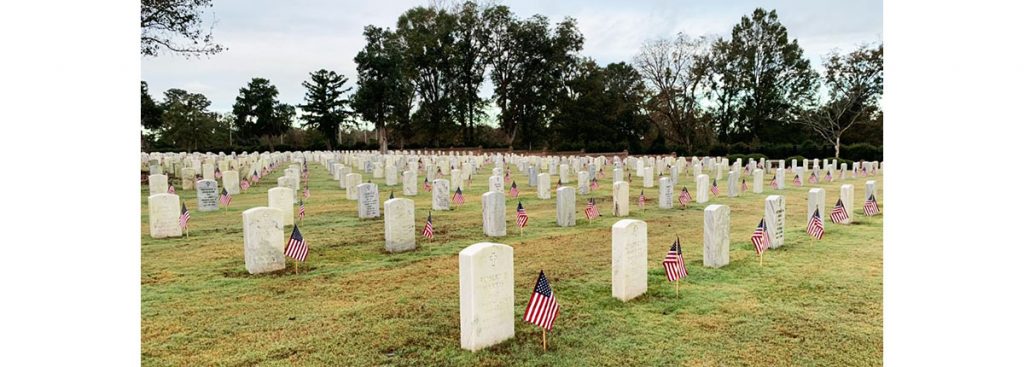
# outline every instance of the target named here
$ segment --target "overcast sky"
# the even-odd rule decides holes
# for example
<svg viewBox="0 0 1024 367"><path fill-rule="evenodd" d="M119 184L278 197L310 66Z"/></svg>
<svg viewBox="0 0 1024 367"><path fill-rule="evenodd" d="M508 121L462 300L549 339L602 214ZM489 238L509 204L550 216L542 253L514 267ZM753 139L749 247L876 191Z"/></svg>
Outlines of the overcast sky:
<svg viewBox="0 0 1024 367"><path fill-rule="evenodd" d="M354 1L306 0L295 1L261 0L213 0L212 16L216 19L213 39L229 49L211 57L189 59L170 55L142 59L142 79L148 82L154 99L162 100L164 91L172 87L205 94L212 102L212 111L229 112L239 89L255 76L267 78L279 89L282 103L301 104L304 94L301 84L311 71L324 68L342 73L350 78L350 84L355 85L355 65L353 58L363 46L362 29L367 24L393 28L399 15L408 9L429 2L388 0ZM756 8L776 9L791 38L796 38L815 67L820 68L822 56L831 50L847 51L863 43L882 42L882 4L880 0L858 1L829 0L747 1L704 0L700 1L619 1L547 0L507 1L497 3L508 5L519 18L541 13L554 23L568 16L576 19L586 41L582 53L602 64L623 61L629 62L644 40L670 36L680 32L696 35L727 35L743 15L749 15ZM482 94L489 98L492 89L488 86Z"/></svg>

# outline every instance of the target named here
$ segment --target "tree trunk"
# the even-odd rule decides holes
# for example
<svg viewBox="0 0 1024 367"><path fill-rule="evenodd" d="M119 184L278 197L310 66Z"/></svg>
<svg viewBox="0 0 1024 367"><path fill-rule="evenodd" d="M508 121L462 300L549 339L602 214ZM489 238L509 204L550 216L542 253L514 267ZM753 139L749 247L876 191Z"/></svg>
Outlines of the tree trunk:
<svg viewBox="0 0 1024 367"><path fill-rule="evenodd" d="M387 144L386 128L382 124L377 128L377 132L379 144L379 152L382 154L386 154L388 149Z"/></svg>
<svg viewBox="0 0 1024 367"><path fill-rule="evenodd" d="M835 141L834 150L835 148L835 158L838 159L839 159L840 149L840 138L837 137Z"/></svg>

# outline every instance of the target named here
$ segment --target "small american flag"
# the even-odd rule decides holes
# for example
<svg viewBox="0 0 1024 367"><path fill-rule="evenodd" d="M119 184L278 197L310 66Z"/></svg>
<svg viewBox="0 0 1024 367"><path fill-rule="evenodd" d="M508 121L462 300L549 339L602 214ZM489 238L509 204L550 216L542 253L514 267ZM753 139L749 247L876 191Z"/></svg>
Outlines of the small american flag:
<svg viewBox="0 0 1024 367"><path fill-rule="evenodd" d="M603 178L605 177L605 173L602 167L598 172L598 178Z"/></svg>
<svg viewBox="0 0 1024 367"><path fill-rule="evenodd" d="M627 180L627 182L631 183L632 182L631 173L628 173Z"/></svg>
<svg viewBox="0 0 1024 367"><path fill-rule="evenodd" d="M560 188L563 184L561 178L559 178L559 180L557 182L556 187Z"/></svg>
<svg viewBox="0 0 1024 367"><path fill-rule="evenodd" d="M753 244L758 255L762 254L770 243L770 239L767 232L765 220L762 218L759 224L753 233L751 240Z"/></svg>
<svg viewBox="0 0 1024 367"><path fill-rule="evenodd" d="M864 204L864 211L865 215L870 216L876 215L880 212L878 206L875 196L871 194Z"/></svg>
<svg viewBox="0 0 1024 367"><path fill-rule="evenodd" d="M686 187L683 187L681 191L678 199L680 203L681 206L685 207L692 199L692 198Z"/></svg>
<svg viewBox="0 0 1024 367"><path fill-rule="evenodd" d="M311 194L308 185L305 185L303 194L304 198L308 199L310 196Z"/></svg>
<svg viewBox="0 0 1024 367"><path fill-rule="evenodd" d="M453 197L453 201L458 205L462 205L464 202L464 196L461 190L461 187L457 187L456 191Z"/></svg>
<svg viewBox="0 0 1024 367"><path fill-rule="evenodd" d="M428 217L422 233L423 236L429 239L433 239L434 237L434 231L432 223L432 214L428 212Z"/></svg>
<svg viewBox="0 0 1024 367"><path fill-rule="evenodd" d="M249 181L245 179L242 179L240 186L243 191L247 191L247 190L250 186L251 185Z"/></svg>
<svg viewBox="0 0 1024 367"><path fill-rule="evenodd" d="M715 179L712 184L711 191L715 196L718 196L719 192L719 189L717 185L717 179Z"/></svg>
<svg viewBox="0 0 1024 367"><path fill-rule="evenodd" d="M742 180L741 191L744 192L748 190L748 187L745 180L746 179Z"/></svg>
<svg viewBox="0 0 1024 367"><path fill-rule="evenodd" d="M778 187L777 175L774 175L770 183L770 185L773 189L778 190L779 186Z"/></svg>
<svg viewBox="0 0 1024 367"><path fill-rule="evenodd" d="M822 220L819 212L816 208L815 211L809 221L807 227L806 232L811 236L819 240L823 237L824 232L824 228Z"/></svg>
<svg viewBox="0 0 1024 367"><path fill-rule="evenodd" d="M596 206L595 199L591 198L588 201L585 211L585 214L588 220L592 220L600 215Z"/></svg>
<svg viewBox="0 0 1024 367"><path fill-rule="evenodd" d="M642 189L641 192L638 198L638 204L641 208L642 210L644 207L646 202L646 198Z"/></svg>
<svg viewBox="0 0 1024 367"><path fill-rule="evenodd" d="M394 191L391 191L389 196L389 200L392 199L394 199Z"/></svg>
<svg viewBox="0 0 1024 367"><path fill-rule="evenodd" d="M825 177L828 182L833 182L833 175L832 177L831 172L827 172Z"/></svg>
<svg viewBox="0 0 1024 367"><path fill-rule="evenodd" d="M818 180L816 174L812 172L809 179L809 183L812 184L816 184Z"/></svg>
<svg viewBox="0 0 1024 367"><path fill-rule="evenodd" d="M596 178L592 179L591 180L590 185L590 189L593 190L598 190L599 186L598 182Z"/></svg>
<svg viewBox="0 0 1024 367"><path fill-rule="evenodd" d="M842 223L846 221L849 217L840 198L830 213L830 217L833 223Z"/></svg>
<svg viewBox="0 0 1024 367"><path fill-rule="evenodd" d="M307 243L302 236L297 226L294 226L285 251L285 255L290 257L298 261L305 261L308 254L308 248Z"/></svg>
<svg viewBox="0 0 1024 367"><path fill-rule="evenodd" d="M167 193L172 194L176 194L176 191L173 185L174 184L172 184L168 186Z"/></svg>
<svg viewBox="0 0 1024 367"><path fill-rule="evenodd" d="M671 246L662 263L665 270L668 281L672 282L684 278L688 275L681 253L681 246L678 238Z"/></svg>
<svg viewBox="0 0 1024 367"><path fill-rule="evenodd" d="M528 220L528 216L525 209L520 201L517 208L516 213L516 223L519 228L524 228L527 224Z"/></svg>
<svg viewBox="0 0 1024 367"><path fill-rule="evenodd" d="M504 177L504 181L506 184L510 182L511 180L510 172L507 170L507 166L506 168L506 171Z"/></svg>
<svg viewBox="0 0 1024 367"><path fill-rule="evenodd" d="M304 219L305 214L305 210L304 201L300 200L298 214L300 220Z"/></svg>
<svg viewBox="0 0 1024 367"><path fill-rule="evenodd" d="M541 270L532 295L527 305L523 320L538 326L546 330L550 331L559 312L559 305L547 279Z"/></svg>
<svg viewBox="0 0 1024 367"><path fill-rule="evenodd" d="M226 188L222 188L222 190L220 198L220 203L226 206L230 205L231 198L230 194L227 192Z"/></svg>
<svg viewBox="0 0 1024 367"><path fill-rule="evenodd" d="M219 179L222 178L222 174L220 170L219 171L219 167L215 167L215 173L214 171L215 178Z"/></svg>
<svg viewBox="0 0 1024 367"><path fill-rule="evenodd" d="M190 219L190 212L187 208L184 202L182 202L181 208L181 212L179 218L179 226L183 228L187 228L189 219Z"/></svg>
<svg viewBox="0 0 1024 367"><path fill-rule="evenodd" d="M432 188L431 184L429 183L427 178L425 178L423 184L425 192L426 191L430 192Z"/></svg>
<svg viewBox="0 0 1024 367"><path fill-rule="evenodd" d="M513 181L510 188L509 193L509 195L513 198L518 198L519 194L519 191L516 183Z"/></svg>
<svg viewBox="0 0 1024 367"><path fill-rule="evenodd" d="M798 186L802 186L802 185L799 174L794 176L794 182L793 180L794 185Z"/></svg>

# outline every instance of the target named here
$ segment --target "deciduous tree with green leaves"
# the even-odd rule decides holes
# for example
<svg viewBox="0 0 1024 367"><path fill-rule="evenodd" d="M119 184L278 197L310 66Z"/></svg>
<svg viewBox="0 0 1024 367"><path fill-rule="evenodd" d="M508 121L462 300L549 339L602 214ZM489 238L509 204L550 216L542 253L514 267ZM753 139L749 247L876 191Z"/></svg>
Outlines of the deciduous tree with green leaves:
<svg viewBox="0 0 1024 367"><path fill-rule="evenodd" d="M835 157L839 159L842 135L853 126L864 123L881 114L878 104L883 88L883 48L880 43L877 47L863 45L848 54L842 55L834 51L827 55L824 63L825 69L823 86L827 91L828 99L814 107L805 110L797 121L809 128L834 147Z"/></svg>
<svg viewBox="0 0 1024 367"><path fill-rule="evenodd" d="M405 138L411 138L412 131L409 115L414 95L413 85L407 73L404 47L397 35L390 30L370 25L365 27L363 34L367 43L355 58L358 75L357 83L359 87L352 97L352 106L362 119L373 123L376 130L381 153L386 153L388 148L388 129L396 129Z"/></svg>
<svg viewBox="0 0 1024 367"><path fill-rule="evenodd" d="M241 87L232 111L236 118L235 123L242 138L248 141L261 140L273 149L271 137L281 137L290 127L295 115L294 107L281 103L277 99L279 93L276 87L267 79L256 77L249 82L246 87Z"/></svg>
<svg viewBox="0 0 1024 367"><path fill-rule="evenodd" d="M792 121L802 109L812 104L817 82L817 76L796 40L790 40L786 27L781 24L776 12L758 8L749 16L743 16L739 24L734 26L730 39L720 39L714 43L709 62L713 72L708 74L715 118L719 131L719 139L727 142L731 135L749 139L769 138L772 130Z"/></svg>

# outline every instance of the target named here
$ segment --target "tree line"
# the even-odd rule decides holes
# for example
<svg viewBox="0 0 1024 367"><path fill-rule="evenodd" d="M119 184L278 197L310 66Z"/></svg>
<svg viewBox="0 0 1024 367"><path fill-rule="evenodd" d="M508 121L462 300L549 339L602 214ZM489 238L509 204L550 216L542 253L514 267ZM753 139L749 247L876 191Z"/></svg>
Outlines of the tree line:
<svg viewBox="0 0 1024 367"><path fill-rule="evenodd" d="M357 67L354 86L345 75L327 69L315 70L303 84L307 92L302 102L293 106L279 101L277 88L267 79L256 77L240 89L231 114L219 115L209 112L206 97L175 88L167 91L162 102L156 102L142 83L142 125L150 132L143 143L193 150L218 143L245 146L305 145L332 149L351 146L373 142L379 150L428 147L481 146L536 150L643 151L669 150L690 154L709 154L718 147L740 144L755 150L767 144L829 144L838 158L841 147L852 141L881 145L882 45L863 45L847 53L832 52L823 59L824 73L815 72L796 39L791 39L774 10L757 9L741 18L727 37L679 35L645 41L631 60L602 65L582 54L584 38L573 17L554 22L541 15L520 18L504 5L481 5L470 1L452 6L415 7L401 14L393 28L368 25L363 30L365 45L354 58ZM492 96L480 95L486 80L493 86Z"/></svg>

